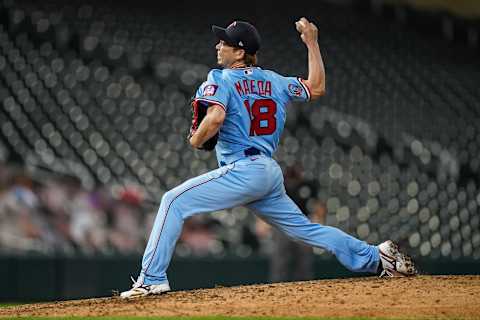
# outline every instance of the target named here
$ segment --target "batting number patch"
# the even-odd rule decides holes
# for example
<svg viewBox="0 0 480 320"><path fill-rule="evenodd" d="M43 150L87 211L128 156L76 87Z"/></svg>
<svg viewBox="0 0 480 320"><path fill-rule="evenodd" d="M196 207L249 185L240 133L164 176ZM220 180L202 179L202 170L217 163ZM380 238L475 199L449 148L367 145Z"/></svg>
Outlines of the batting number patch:
<svg viewBox="0 0 480 320"><path fill-rule="evenodd" d="M217 85L206 85L203 92L203 96L214 96L218 87Z"/></svg>
<svg viewBox="0 0 480 320"><path fill-rule="evenodd" d="M289 84L288 88L291 94L293 94L295 96L301 96L303 93L303 88L301 86L293 84Z"/></svg>

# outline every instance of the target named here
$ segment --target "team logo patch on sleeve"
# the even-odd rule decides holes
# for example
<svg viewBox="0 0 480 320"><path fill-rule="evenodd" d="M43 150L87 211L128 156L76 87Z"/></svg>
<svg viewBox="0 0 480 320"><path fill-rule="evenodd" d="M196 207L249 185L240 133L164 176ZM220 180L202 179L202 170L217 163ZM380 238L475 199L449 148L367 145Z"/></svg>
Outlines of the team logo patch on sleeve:
<svg viewBox="0 0 480 320"><path fill-rule="evenodd" d="M295 96L301 96L303 93L303 88L301 86L293 84L289 84L288 88L291 94L293 94Z"/></svg>
<svg viewBox="0 0 480 320"><path fill-rule="evenodd" d="M203 91L203 96L214 96L218 87L217 85L206 85Z"/></svg>

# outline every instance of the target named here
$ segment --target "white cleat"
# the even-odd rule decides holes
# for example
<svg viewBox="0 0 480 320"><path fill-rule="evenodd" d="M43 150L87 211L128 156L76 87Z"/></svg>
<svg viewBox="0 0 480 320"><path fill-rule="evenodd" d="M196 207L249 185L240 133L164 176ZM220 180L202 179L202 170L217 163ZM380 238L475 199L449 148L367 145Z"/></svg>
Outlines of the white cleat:
<svg viewBox="0 0 480 320"><path fill-rule="evenodd" d="M132 279L134 282L132 289L123 292L119 295L123 299L127 299L147 296L148 295L157 295L171 291L170 287L168 283L158 284L146 285L138 283Z"/></svg>
<svg viewBox="0 0 480 320"><path fill-rule="evenodd" d="M379 252L380 254L380 258L383 270L380 275L380 277L404 277L413 276L417 274L418 272L411 258L398 250L398 247L393 241L389 240L378 245Z"/></svg>

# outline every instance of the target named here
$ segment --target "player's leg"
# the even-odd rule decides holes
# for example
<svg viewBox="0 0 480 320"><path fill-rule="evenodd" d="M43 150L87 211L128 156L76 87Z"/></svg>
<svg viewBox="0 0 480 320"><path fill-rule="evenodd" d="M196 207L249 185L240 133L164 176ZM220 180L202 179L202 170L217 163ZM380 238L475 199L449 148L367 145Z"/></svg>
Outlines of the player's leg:
<svg viewBox="0 0 480 320"><path fill-rule="evenodd" d="M218 210L234 205L238 200L236 192L227 192L232 186L232 166L226 166L188 180L163 195L149 238L142 260L142 267L139 275L132 288L121 293L121 298L133 298L150 294L159 294L170 290L166 272L175 248L176 243L181 233L184 220L193 214Z"/></svg>
<svg viewBox="0 0 480 320"><path fill-rule="evenodd" d="M244 161L238 161L234 164L225 166L189 180L164 194L143 256L141 273L137 280L137 284L146 285L168 283L166 271L171 259L177 241L180 235L184 220L195 214L211 212L240 205L254 200L262 196L269 190L268 182L269 178L264 169L263 158L252 163L248 158Z"/></svg>
<svg viewBox="0 0 480 320"><path fill-rule="evenodd" d="M249 204L249 207L253 209L267 221L284 232L291 238L301 241L312 246L323 248L334 254L340 262L349 270L359 272L365 272L376 273L380 262L379 252L377 247L355 238L336 228L311 222L300 210L296 204L291 200L280 187L279 190L268 197L256 201Z"/></svg>

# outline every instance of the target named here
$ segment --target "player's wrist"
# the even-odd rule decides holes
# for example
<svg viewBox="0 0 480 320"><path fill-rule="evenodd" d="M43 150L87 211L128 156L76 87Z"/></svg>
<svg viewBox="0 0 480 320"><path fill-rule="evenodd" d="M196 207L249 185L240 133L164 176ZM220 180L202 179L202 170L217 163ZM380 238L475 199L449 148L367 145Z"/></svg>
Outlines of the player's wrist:
<svg viewBox="0 0 480 320"><path fill-rule="evenodd" d="M199 141L199 140L196 135L192 135L189 139L189 142L192 147L197 148L200 146Z"/></svg>
<svg viewBox="0 0 480 320"><path fill-rule="evenodd" d="M309 50L311 49L315 49L319 48L318 39L313 39L306 41L305 44Z"/></svg>

